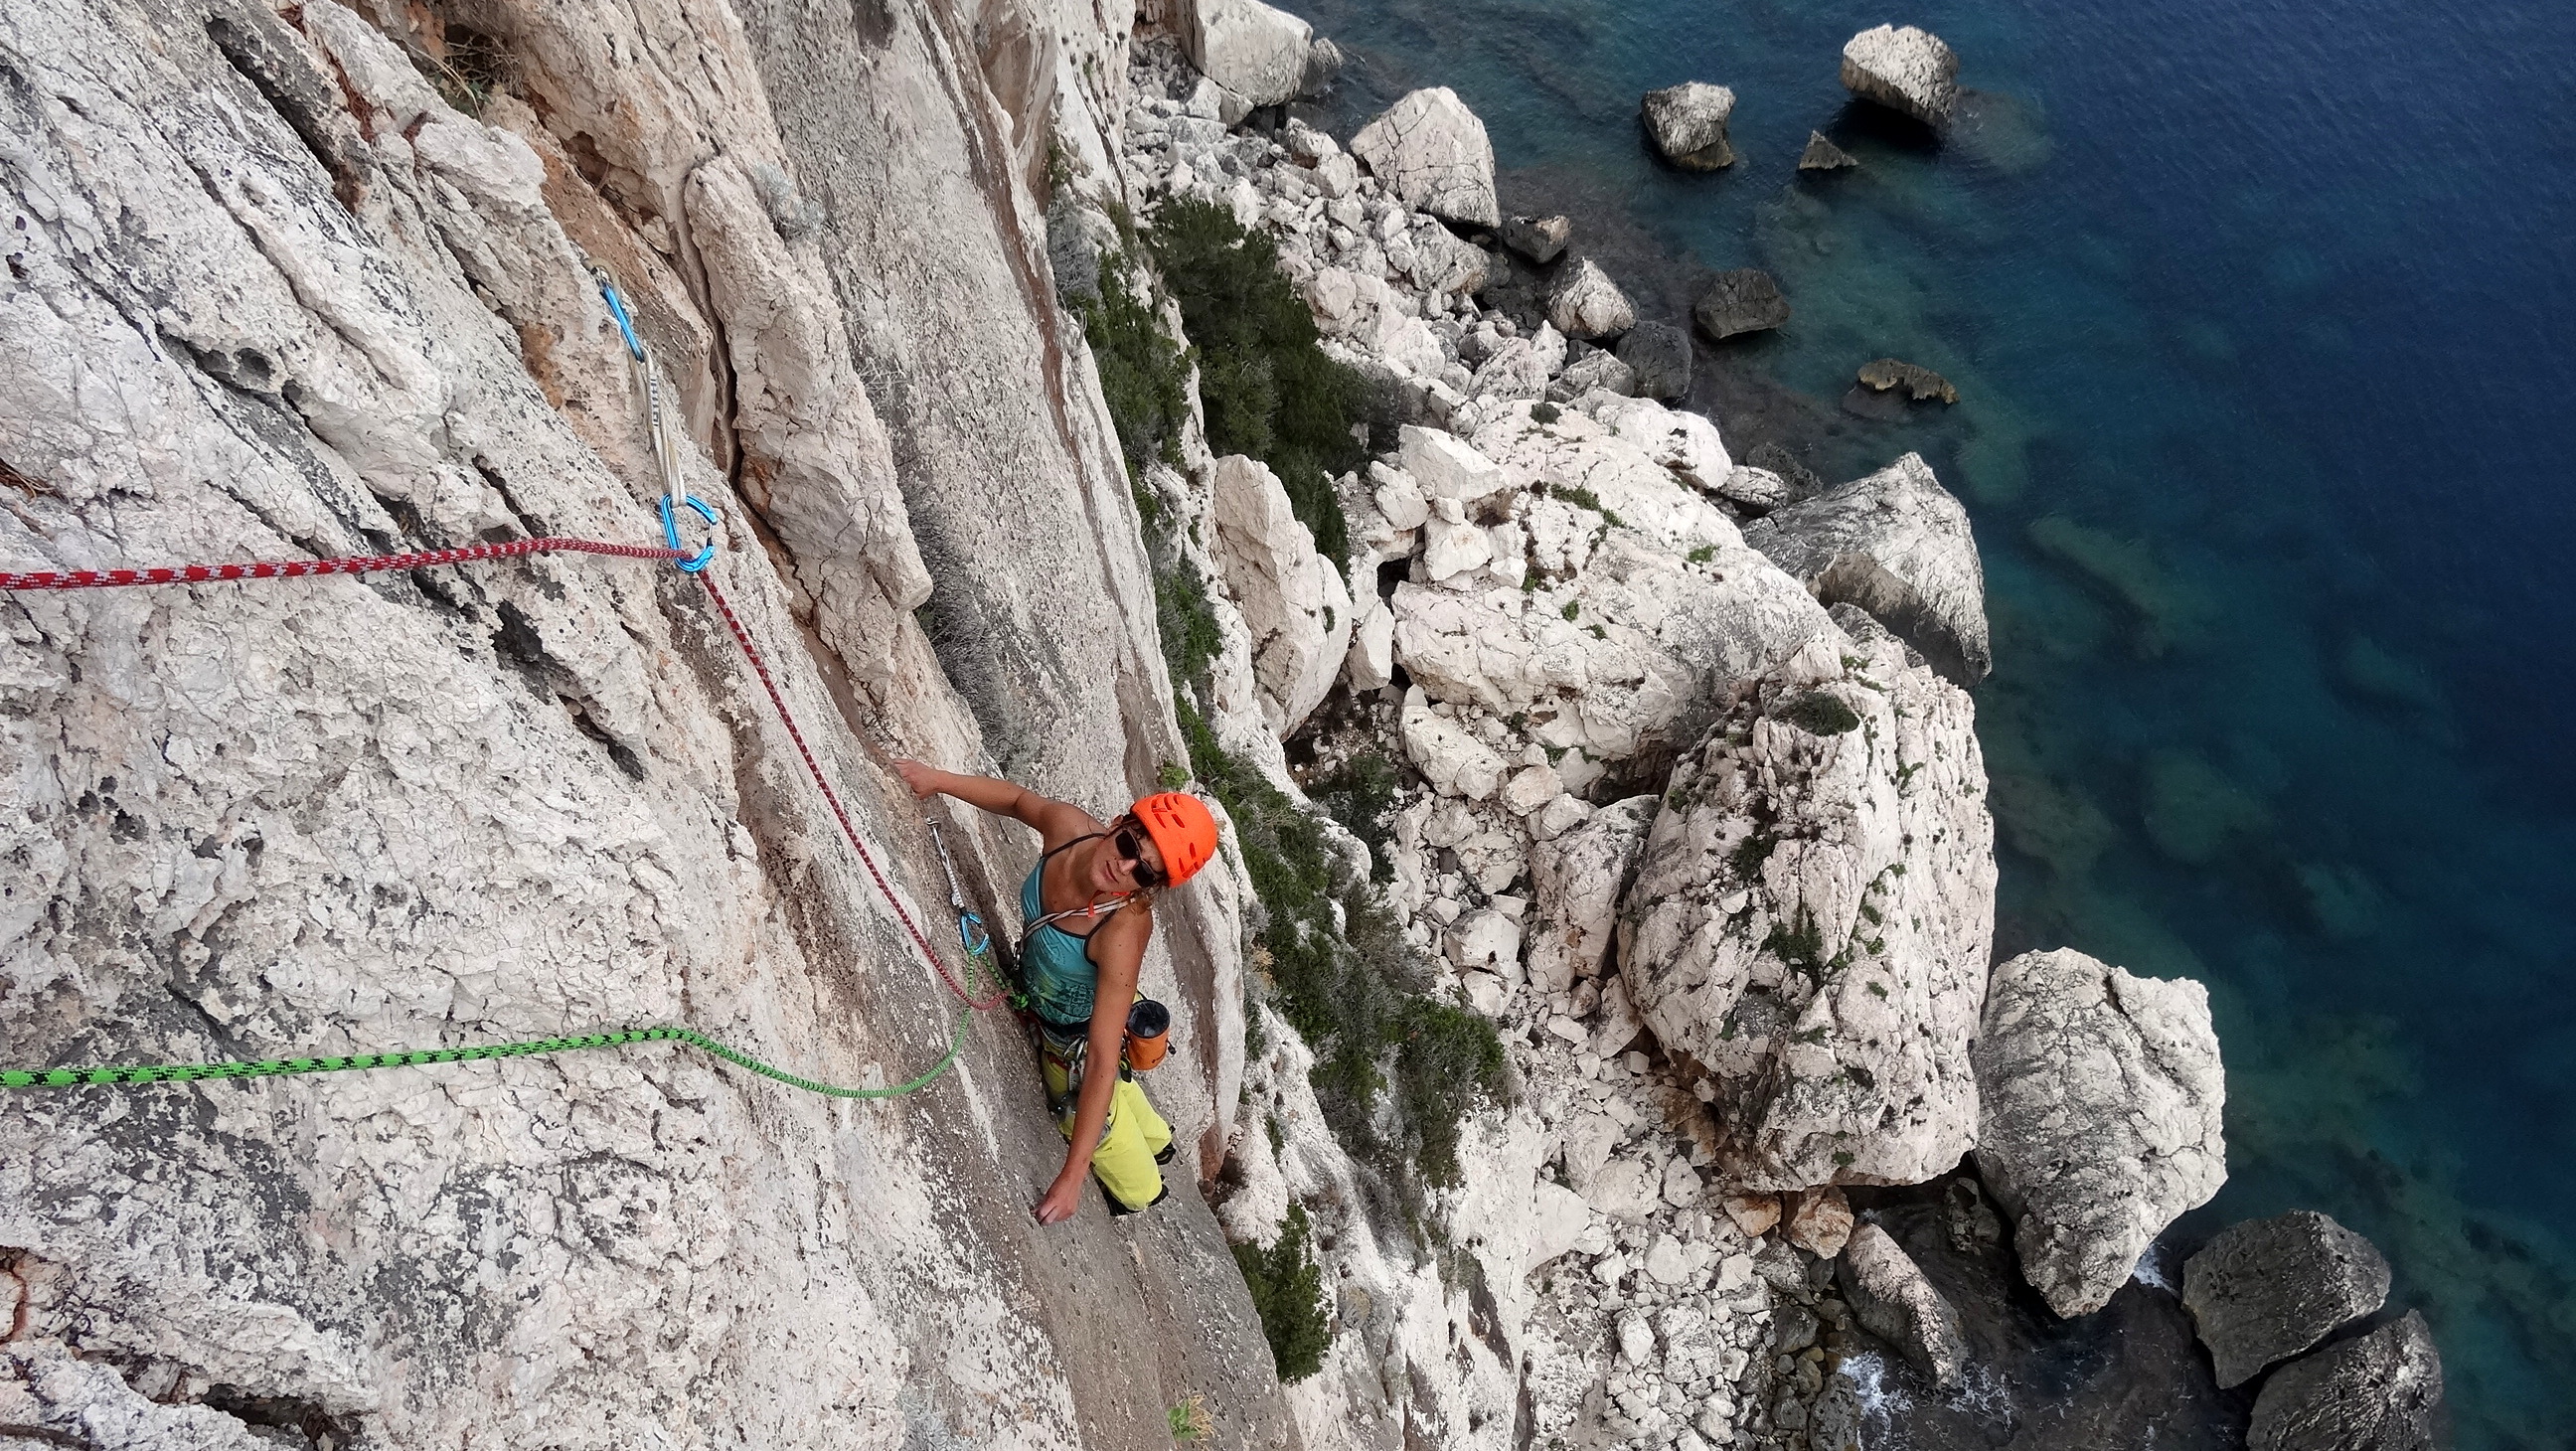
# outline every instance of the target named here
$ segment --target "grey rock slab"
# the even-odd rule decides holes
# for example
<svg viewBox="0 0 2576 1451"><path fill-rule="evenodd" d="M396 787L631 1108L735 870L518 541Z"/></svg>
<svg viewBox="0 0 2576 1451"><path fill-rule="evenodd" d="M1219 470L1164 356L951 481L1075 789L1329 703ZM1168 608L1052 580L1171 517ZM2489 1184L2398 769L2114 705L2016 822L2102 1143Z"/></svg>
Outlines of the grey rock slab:
<svg viewBox="0 0 2576 1451"><path fill-rule="evenodd" d="M1761 269L1745 268L1718 273L1693 307L1693 318L1710 338L1720 340L1744 333L1775 329L1788 322L1792 312L1771 275Z"/></svg>
<svg viewBox="0 0 2576 1451"><path fill-rule="evenodd" d="M1501 219L1495 195L1493 150L1482 120L1448 87L1411 91L1366 125L1354 137L1349 148L1400 200L1444 220L1470 226L1496 227Z"/></svg>
<svg viewBox="0 0 2576 1451"><path fill-rule="evenodd" d="M1543 265L1555 261L1566 249L1572 230L1571 220L1561 214L1540 218L1514 216L1505 220L1498 231L1504 245L1532 263Z"/></svg>
<svg viewBox="0 0 2576 1451"><path fill-rule="evenodd" d="M1841 83L1856 96L1900 112L1937 128L1949 124L1958 102L1957 57L1938 37L1917 27L1882 25L1856 34L1843 49L1840 73Z"/></svg>
<svg viewBox="0 0 2576 1451"><path fill-rule="evenodd" d="M1605 807L1571 830L1533 847L1530 862L1534 912L1527 959L1530 981L1539 992L1550 994L1565 991L1579 978L1596 977L1615 936L1617 903L1659 803L1656 797L1645 794Z"/></svg>
<svg viewBox="0 0 2576 1451"><path fill-rule="evenodd" d="M1338 51L1317 40L1309 22L1257 0L1186 0L1187 24L1181 28L1190 59L1206 76L1252 106L1276 105L1317 91L1338 63Z"/></svg>
<svg viewBox="0 0 2576 1451"><path fill-rule="evenodd" d="M1566 367L1546 390L1549 401L1561 404L1568 403L1588 393L1599 391L1622 396L1635 396L1638 391L1637 378L1632 369L1611 351L1594 350Z"/></svg>
<svg viewBox="0 0 2576 1451"><path fill-rule="evenodd" d="M1968 1055L1986 993L1995 881L1985 775L1966 693L1914 662L1892 636L1858 639L1837 627L1733 693L1703 739L1677 763L1622 910L1620 963L1639 1010L1669 1054L1688 1057L1712 1092L1718 1178L1724 1189L1787 1190L1832 1183L1913 1184L1948 1171L1975 1141L1979 1097Z"/></svg>
<svg viewBox="0 0 2576 1451"><path fill-rule="evenodd" d="M1857 159L1820 132L1811 132L1810 137L1798 160L1797 166L1800 171L1818 171L1842 169L1858 166Z"/></svg>
<svg viewBox="0 0 2576 1451"><path fill-rule="evenodd" d="M2390 1267L2370 1241L2319 1212L2300 1210L2270 1219L2243 1222L2222 1232L2185 1262L2183 1299L2210 1351L2221 1387L2240 1385L2269 1366L2314 1346L2338 1328L2373 1313L2384 1303L2391 1281Z"/></svg>
<svg viewBox="0 0 2576 1451"><path fill-rule="evenodd" d="M1920 455L1908 453L1886 468L1774 512L1745 528L1745 540L1802 583L1824 604L1851 603L1867 611L1921 651L1944 675L1965 686L1987 675L1992 662L1980 557L1966 510L1941 484Z"/></svg>
<svg viewBox="0 0 2576 1451"><path fill-rule="evenodd" d="M1840 1258L1837 1278L1854 1315L1863 1328L1890 1344L1945 1388L1956 1385L1967 1370L1968 1350L1959 1315L1894 1239L1876 1224L1864 1223L1855 1229Z"/></svg>
<svg viewBox="0 0 2576 1451"><path fill-rule="evenodd" d="M2208 1201L2224 1182L2224 1078L2204 988L2199 983L2138 978L2075 950L2024 953L1997 968L1975 1050L1982 1106L1977 1161L1981 1176L2010 1220L2023 1275L2062 1317L2099 1310L2130 1277L2147 1246L2181 1213Z"/></svg>
<svg viewBox="0 0 2576 1451"><path fill-rule="evenodd" d="M1666 400L1686 397L1691 389L1694 362L1690 338L1682 328L1663 322L1637 322L1618 342L1614 351L1634 374L1637 396Z"/></svg>
<svg viewBox="0 0 2576 1451"><path fill-rule="evenodd" d="M2247 1441L2248 1451L2431 1451L2444 1444L2441 1410L2444 1397L2444 1375L2440 1356L2420 1311L2409 1311L2404 1317L2371 1332L2321 1350L2274 1371L2255 1401Z"/></svg>
<svg viewBox="0 0 2576 1451"><path fill-rule="evenodd" d="M1641 102L1641 117L1660 154L1675 165L1690 170L1715 170L1732 164L1736 158L1727 136L1727 125L1737 98L1729 87L1694 81L1648 92Z"/></svg>

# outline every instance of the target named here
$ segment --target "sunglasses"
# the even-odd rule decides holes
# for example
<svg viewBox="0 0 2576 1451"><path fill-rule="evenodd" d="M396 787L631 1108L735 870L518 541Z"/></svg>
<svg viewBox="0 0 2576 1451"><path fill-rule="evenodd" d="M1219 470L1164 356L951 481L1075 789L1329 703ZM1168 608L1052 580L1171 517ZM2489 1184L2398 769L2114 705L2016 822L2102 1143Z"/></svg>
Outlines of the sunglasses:
<svg viewBox="0 0 2576 1451"><path fill-rule="evenodd" d="M1165 885L1165 876L1162 870L1146 862L1143 857L1143 844L1136 829L1123 827L1114 832L1111 839L1112 849L1117 858L1129 864L1135 879L1142 888L1157 889Z"/></svg>

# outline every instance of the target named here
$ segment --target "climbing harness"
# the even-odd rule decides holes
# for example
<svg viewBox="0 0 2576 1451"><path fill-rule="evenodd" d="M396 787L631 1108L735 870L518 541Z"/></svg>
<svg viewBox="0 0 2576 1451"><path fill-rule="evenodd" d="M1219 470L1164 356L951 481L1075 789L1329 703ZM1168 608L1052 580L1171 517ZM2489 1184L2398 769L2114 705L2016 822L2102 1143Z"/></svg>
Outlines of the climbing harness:
<svg viewBox="0 0 2576 1451"><path fill-rule="evenodd" d="M953 993L975 1011L999 1006L1010 994L1006 985L981 999L952 974L876 863L827 777L749 632L707 570L715 556L716 509L682 489L670 416L663 405L655 360L634 326L630 310L603 268L590 269L643 383L656 466L663 487L657 503L665 545L640 546L564 537L546 537L405 554L144 569L0 572L0 592L53 591L182 583L204 583L404 570L556 552L574 552L670 562L697 579L750 664L851 848L908 935ZM961 1014L945 1054L928 1070L904 1083L884 1088L845 1088L807 1079L761 1062L689 1027L670 1025L510 1043L368 1054L167 1065L0 1069L0 1089L142 1084L265 1077L475 1061L668 1041L684 1042L746 1070L802 1090L847 1099L891 1098L923 1088L956 1063L969 1019ZM931 822L972 975L980 968L992 976L989 931L968 907L945 842ZM682 512L694 513L711 533L695 552L680 542Z"/></svg>

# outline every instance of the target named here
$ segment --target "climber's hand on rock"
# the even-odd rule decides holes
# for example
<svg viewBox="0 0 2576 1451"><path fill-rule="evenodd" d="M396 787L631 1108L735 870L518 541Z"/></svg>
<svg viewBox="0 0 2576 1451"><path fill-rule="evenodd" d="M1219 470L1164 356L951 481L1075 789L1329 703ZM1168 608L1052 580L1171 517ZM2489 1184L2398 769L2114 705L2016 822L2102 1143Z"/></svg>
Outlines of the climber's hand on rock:
<svg viewBox="0 0 2576 1451"><path fill-rule="evenodd" d="M1059 1175L1035 1207L1035 1216L1042 1225L1051 1225L1070 1219L1079 1210L1084 1176L1078 1172L1068 1172Z"/></svg>
<svg viewBox="0 0 2576 1451"><path fill-rule="evenodd" d="M894 762L894 769L918 799L928 799L940 793L937 783L943 772L913 760L904 759Z"/></svg>

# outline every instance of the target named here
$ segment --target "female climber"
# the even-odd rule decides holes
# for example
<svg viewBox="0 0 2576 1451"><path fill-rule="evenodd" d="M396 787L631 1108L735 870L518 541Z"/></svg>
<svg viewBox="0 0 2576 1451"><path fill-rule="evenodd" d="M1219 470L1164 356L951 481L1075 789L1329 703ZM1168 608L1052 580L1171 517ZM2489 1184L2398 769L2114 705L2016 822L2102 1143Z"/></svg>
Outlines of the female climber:
<svg viewBox="0 0 2576 1451"><path fill-rule="evenodd" d="M1186 793L1168 792L1142 798L1114 822L1104 824L1082 809L1001 780L954 774L905 759L895 768L919 799L945 794L991 813L1012 817L1041 833L1043 853L1021 888L1024 933L1017 968L1041 1041L1046 1083L1069 1148L1063 1168L1034 1208L1040 1224L1057 1224L1076 1213L1085 1171L1099 1178L1113 1214L1141 1211L1163 1197L1160 1164L1170 1157L1171 1131L1124 1069L1122 1055L1145 949L1153 928L1153 892L1189 880L1216 852L1218 830L1205 804ZM1084 1072L1086 1065L1109 1065L1118 1071Z"/></svg>

